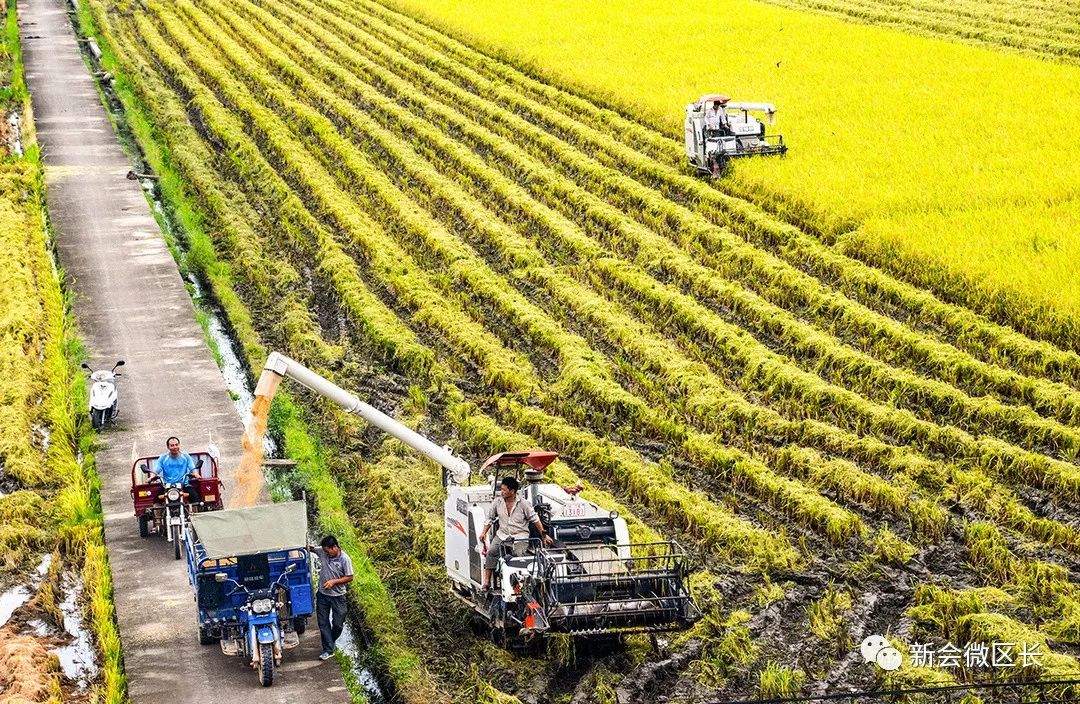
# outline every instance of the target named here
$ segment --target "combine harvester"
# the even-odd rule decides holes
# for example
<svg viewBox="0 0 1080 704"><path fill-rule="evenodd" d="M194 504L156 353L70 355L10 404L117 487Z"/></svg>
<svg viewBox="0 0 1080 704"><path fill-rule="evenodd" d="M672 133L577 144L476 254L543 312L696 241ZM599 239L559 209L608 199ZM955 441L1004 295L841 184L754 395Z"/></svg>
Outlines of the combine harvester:
<svg viewBox="0 0 1080 704"><path fill-rule="evenodd" d="M685 150L690 166L717 179L721 175L730 159L747 156L782 155L788 150L781 135L766 135L766 123L750 113L762 113L770 126L775 123L776 108L770 103L732 102L727 95L709 94L686 106L685 131Z"/></svg>
<svg viewBox="0 0 1080 704"><path fill-rule="evenodd" d="M473 472L469 463L360 400L353 395L287 357L273 352L266 361L255 395L270 395L282 377L289 377L396 438L442 467L445 491L445 564L452 594L471 607L475 621L487 627L495 643L516 647L549 633L591 636L684 629L701 616L689 593L686 556L674 541L642 544L630 543L626 521L613 512L577 496L577 487L566 489L544 481L544 469L558 457L553 451L505 452L489 458L479 469L523 474L522 493L534 506L547 534L556 540L548 547L534 534L521 549L503 555L493 576L495 588L482 592L482 558L478 537L485 523L487 510L499 491L495 471L480 485L467 485Z"/></svg>

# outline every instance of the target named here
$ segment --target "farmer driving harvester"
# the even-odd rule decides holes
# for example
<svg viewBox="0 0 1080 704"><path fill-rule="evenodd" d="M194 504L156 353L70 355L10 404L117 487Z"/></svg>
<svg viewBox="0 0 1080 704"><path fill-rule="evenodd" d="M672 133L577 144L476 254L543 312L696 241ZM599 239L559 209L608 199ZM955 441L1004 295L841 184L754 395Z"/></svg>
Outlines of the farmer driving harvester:
<svg viewBox="0 0 1080 704"><path fill-rule="evenodd" d="M509 546L517 556L523 554L528 545L530 523L536 527L542 540L547 545L551 545L553 541L547 534L532 504L526 499L518 497L519 483L515 477L507 476L502 479L500 486L500 497L494 499L487 513L487 520L479 537L480 542L484 545L485 563L484 567L482 591L489 591L494 569L498 566L504 547ZM490 528L497 520L499 525L494 540L489 547L486 543L486 537Z"/></svg>
<svg viewBox="0 0 1080 704"><path fill-rule="evenodd" d="M713 134L722 132L727 130L728 125L728 121L724 105L729 102L728 96L717 96L710 107L705 110L705 126L708 131Z"/></svg>

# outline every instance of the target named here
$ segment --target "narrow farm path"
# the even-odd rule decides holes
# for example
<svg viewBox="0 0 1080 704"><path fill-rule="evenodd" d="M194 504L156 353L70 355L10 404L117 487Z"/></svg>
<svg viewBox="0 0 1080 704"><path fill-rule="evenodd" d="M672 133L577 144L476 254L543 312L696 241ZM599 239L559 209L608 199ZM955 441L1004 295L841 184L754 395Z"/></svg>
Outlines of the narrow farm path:
<svg viewBox="0 0 1080 704"><path fill-rule="evenodd" d="M318 662L318 631L312 628L302 639L301 648L289 652L274 687L265 690L238 658L226 658L217 648L198 645L193 601L182 563L172 560L172 550L159 540L140 540L131 510L129 471L134 451L146 455L160 452L168 435L180 435L187 450L201 449L211 436L222 453L221 467L227 495L233 486L243 428L196 320L192 302L138 183L125 178L131 166L117 139L78 48L63 1L57 0L21 0L18 8L28 84L32 95L38 138L43 150L51 218L55 226L60 263L76 296L74 310L93 365L105 366L122 357L127 363L120 383L121 413L116 427L103 434L97 460L114 592L131 701L156 703L236 701L257 702L328 702L349 701L337 664Z"/></svg>

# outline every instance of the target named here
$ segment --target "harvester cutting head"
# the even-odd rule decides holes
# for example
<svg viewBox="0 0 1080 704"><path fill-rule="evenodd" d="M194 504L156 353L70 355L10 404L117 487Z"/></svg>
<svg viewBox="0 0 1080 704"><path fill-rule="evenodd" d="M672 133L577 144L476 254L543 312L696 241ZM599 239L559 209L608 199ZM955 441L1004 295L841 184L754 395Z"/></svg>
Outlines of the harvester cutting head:
<svg viewBox="0 0 1080 704"><path fill-rule="evenodd" d="M516 644L547 633L590 635L683 629L701 616L688 591L686 556L674 541L644 544L631 544L625 518L578 496L581 486L562 487L545 481L544 470L558 456L553 452L532 451L499 454L487 460L480 470L516 475L523 481L519 496L532 503L547 535L555 539L553 545L545 545L535 530L531 536L506 547L494 575L494 588L486 593L481 591L483 563L479 540L492 502L500 498L494 472L485 485L449 487L445 505L446 565L453 593L472 607L477 620L485 624L498 640Z"/></svg>
<svg viewBox="0 0 1080 704"><path fill-rule="evenodd" d="M761 114L770 125L774 124L776 111L775 107L769 103L733 102L728 96L717 94L707 94L686 106L685 133L685 149L689 164L699 171L718 177L732 158L766 155L782 155L788 150L781 135L766 135L766 123L754 115Z"/></svg>

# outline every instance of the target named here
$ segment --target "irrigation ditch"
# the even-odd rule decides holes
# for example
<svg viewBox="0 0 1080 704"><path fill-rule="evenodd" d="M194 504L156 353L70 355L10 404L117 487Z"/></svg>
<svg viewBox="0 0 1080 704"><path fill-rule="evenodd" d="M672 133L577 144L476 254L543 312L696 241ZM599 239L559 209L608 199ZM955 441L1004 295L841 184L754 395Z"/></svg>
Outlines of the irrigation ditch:
<svg viewBox="0 0 1080 704"><path fill-rule="evenodd" d="M195 308L198 321L204 331L206 342L219 368L238 415L246 426L252 418L251 408L254 402L252 369L245 359L229 318L221 304L209 290L205 267L195 260L182 218L163 190L153 164L147 159L143 146L132 130L124 104L115 90L115 73L104 70L100 46L95 38L85 36L77 0L71 0L69 14L76 36L81 38L80 47L123 148L133 163L133 168L128 177L139 182L170 250L177 262ZM349 619L339 640L337 659L354 700L378 704L393 701L393 685L387 677L379 675L368 654L370 639L363 626L363 619L355 602L350 601ZM306 499L312 519L310 539L317 543L320 524L316 503L308 499L306 489L293 478L289 463L271 463L265 469L267 487L273 501ZM264 437L265 458L284 460L282 438L269 430Z"/></svg>

